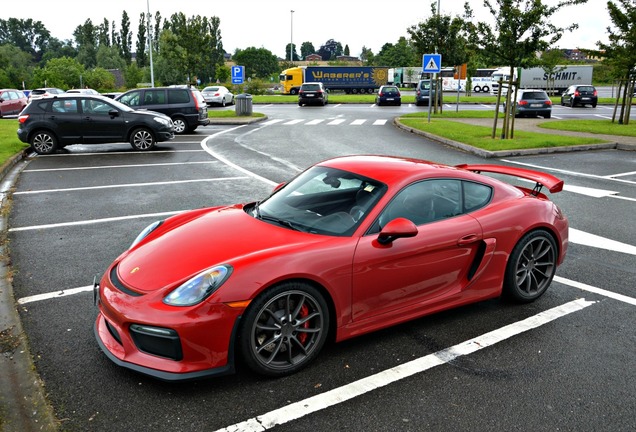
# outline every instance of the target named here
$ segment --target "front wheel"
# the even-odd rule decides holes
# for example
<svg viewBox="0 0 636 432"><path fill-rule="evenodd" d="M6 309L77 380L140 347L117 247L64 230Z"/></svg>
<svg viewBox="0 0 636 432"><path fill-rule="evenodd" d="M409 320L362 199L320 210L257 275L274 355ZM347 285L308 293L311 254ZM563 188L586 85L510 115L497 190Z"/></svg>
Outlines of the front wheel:
<svg viewBox="0 0 636 432"><path fill-rule="evenodd" d="M484 86L482 89L482 90L484 93L488 93L489 91L490 90L488 86Z"/></svg>
<svg viewBox="0 0 636 432"><path fill-rule="evenodd" d="M138 128L131 133L130 143L132 147L136 150L141 151L146 151L152 149L155 145L155 141L154 137L150 131L144 128Z"/></svg>
<svg viewBox="0 0 636 432"><path fill-rule="evenodd" d="M31 138L30 143L34 151L39 154L43 155L52 154L57 150L58 146L56 137L51 133L47 131L37 131Z"/></svg>
<svg viewBox="0 0 636 432"><path fill-rule="evenodd" d="M547 232L543 230L538 230L526 234L517 244L510 255L506 270L504 282L504 295L518 302L526 303L536 300L547 290L555 274L557 262L557 248L553 237Z"/></svg>
<svg viewBox="0 0 636 432"><path fill-rule="evenodd" d="M328 307L321 293L311 285L300 282L288 282L266 291L254 300L247 311L239 336L241 352L249 368L257 373L269 376L282 376L292 374L303 368L316 358L326 341L329 325Z"/></svg>

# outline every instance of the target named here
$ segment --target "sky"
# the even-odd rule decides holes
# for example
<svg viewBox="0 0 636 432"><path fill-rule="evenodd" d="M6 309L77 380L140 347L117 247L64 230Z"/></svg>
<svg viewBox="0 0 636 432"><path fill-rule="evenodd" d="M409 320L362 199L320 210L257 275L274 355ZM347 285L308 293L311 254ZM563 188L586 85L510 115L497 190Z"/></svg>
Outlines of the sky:
<svg viewBox="0 0 636 432"><path fill-rule="evenodd" d="M200 1L180 0L110 0L102 2L81 2L77 0L27 0L26 4L19 1L4 1L2 7L2 19L14 18L40 20L54 37L61 40L72 39L73 30L90 18L94 25L100 25L105 18L110 22L114 21L119 31L123 11L126 10L130 20L134 47L140 14L150 9L152 15L158 10L164 19L180 11L188 18L194 16L219 17L223 48L229 53L250 47L265 48L280 57L286 57L285 48L292 40L299 54L301 44L306 41L312 42L317 51L329 38L348 46L352 56L359 56L363 47L370 48L376 55L385 43L396 43L401 36L408 37L407 29L431 16L431 0L403 0L393 3L388 0L330 0L286 2L258 0L206 0ZM607 42L607 27L611 25L605 0L588 0L587 4L567 7L552 17L552 23L564 27L578 21L579 29L565 34L558 44L559 48L584 48L595 49L597 41ZM453 16L463 14L464 0L439 0L441 13ZM492 17L481 0L469 0L477 21L492 22ZM543 0L548 4L555 4L558 0Z"/></svg>

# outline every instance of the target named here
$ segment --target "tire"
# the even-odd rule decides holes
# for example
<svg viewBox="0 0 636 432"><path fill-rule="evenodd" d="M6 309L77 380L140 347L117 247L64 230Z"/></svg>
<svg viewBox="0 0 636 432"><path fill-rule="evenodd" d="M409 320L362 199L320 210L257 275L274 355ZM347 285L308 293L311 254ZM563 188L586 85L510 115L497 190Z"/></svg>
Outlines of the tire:
<svg viewBox="0 0 636 432"><path fill-rule="evenodd" d="M221 103L221 107L225 107L226 105L225 99L223 96Z"/></svg>
<svg viewBox="0 0 636 432"><path fill-rule="evenodd" d="M565 106L565 102L563 97L561 97L561 106Z"/></svg>
<svg viewBox="0 0 636 432"><path fill-rule="evenodd" d="M320 292L312 286L301 282L287 282L266 291L253 300L245 315L239 334L239 343L242 355L248 367L255 372L267 376L278 377L292 374L303 368L316 358L325 343L329 327L329 314L327 304Z"/></svg>
<svg viewBox="0 0 636 432"><path fill-rule="evenodd" d="M232 97L230 101L230 105L234 105L235 101L234 102L234 97Z"/></svg>
<svg viewBox="0 0 636 432"><path fill-rule="evenodd" d="M484 86L482 89L482 90L484 93L488 93L489 91L490 90L488 86Z"/></svg>
<svg viewBox="0 0 636 432"><path fill-rule="evenodd" d="M593 105L592 103L592 108L596 108L597 104L595 102Z"/></svg>
<svg viewBox="0 0 636 432"><path fill-rule="evenodd" d="M149 130L145 128L137 128L131 133L130 138L130 143L132 147L136 150L141 151L147 151L152 149L155 147L156 141L153 134Z"/></svg>
<svg viewBox="0 0 636 432"><path fill-rule="evenodd" d="M550 119L551 117L551 113L548 113L543 116L545 119Z"/></svg>
<svg viewBox="0 0 636 432"><path fill-rule="evenodd" d="M555 241L551 235L545 230L536 230L525 235L517 244L509 257L504 280L503 295L517 302L524 303L532 302L541 296L548 288L554 276L557 265L557 249Z"/></svg>
<svg viewBox="0 0 636 432"><path fill-rule="evenodd" d="M290 92L291 95L296 95L298 94L298 90L296 89L291 89Z"/></svg>
<svg viewBox="0 0 636 432"><path fill-rule="evenodd" d="M568 105L572 108L576 107L575 106L574 98L571 98L570 101L570 105Z"/></svg>
<svg viewBox="0 0 636 432"><path fill-rule="evenodd" d="M479 86L475 86L473 89L474 92L478 93L482 91L482 88Z"/></svg>
<svg viewBox="0 0 636 432"><path fill-rule="evenodd" d="M187 124L184 118L180 117L174 117L173 120L174 126L174 130L176 134L184 134L186 133L188 129Z"/></svg>
<svg viewBox="0 0 636 432"><path fill-rule="evenodd" d="M304 105L300 102L298 102L298 106L302 107Z"/></svg>
<svg viewBox="0 0 636 432"><path fill-rule="evenodd" d="M51 133L47 131L42 130L34 133L31 137L30 142L31 146L36 153L42 155L46 155L54 153L58 148L57 138Z"/></svg>

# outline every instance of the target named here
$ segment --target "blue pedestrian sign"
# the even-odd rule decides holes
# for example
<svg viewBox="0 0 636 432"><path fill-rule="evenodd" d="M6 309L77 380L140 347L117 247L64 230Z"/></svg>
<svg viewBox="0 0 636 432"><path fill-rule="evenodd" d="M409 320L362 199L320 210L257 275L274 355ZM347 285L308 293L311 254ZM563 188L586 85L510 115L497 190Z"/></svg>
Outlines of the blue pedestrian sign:
<svg viewBox="0 0 636 432"><path fill-rule="evenodd" d="M441 68L442 58L441 54L423 54L423 73L437 73L441 72Z"/></svg>
<svg viewBox="0 0 636 432"><path fill-rule="evenodd" d="M231 80L232 84L243 84L244 82L244 66L232 66L231 69Z"/></svg>

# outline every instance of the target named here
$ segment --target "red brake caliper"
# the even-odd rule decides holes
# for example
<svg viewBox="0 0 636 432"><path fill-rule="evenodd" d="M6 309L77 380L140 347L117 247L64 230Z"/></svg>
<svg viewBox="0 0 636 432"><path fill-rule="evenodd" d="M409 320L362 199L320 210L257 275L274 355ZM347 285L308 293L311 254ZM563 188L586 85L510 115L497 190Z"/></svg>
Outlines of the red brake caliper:
<svg viewBox="0 0 636 432"><path fill-rule="evenodd" d="M308 317L309 313L309 309L306 304L303 304L302 306L299 314L300 318ZM298 339L302 345L303 344L304 344L308 336L307 332L303 332L298 334ZM309 328L309 320L302 325L303 328Z"/></svg>

